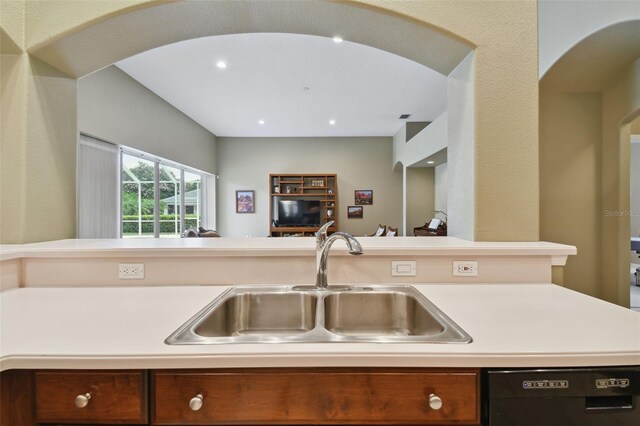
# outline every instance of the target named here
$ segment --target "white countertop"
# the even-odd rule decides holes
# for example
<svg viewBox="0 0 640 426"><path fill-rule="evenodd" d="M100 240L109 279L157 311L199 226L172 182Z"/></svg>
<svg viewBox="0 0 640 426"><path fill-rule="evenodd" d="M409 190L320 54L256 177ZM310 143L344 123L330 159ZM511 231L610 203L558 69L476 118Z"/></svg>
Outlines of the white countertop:
<svg viewBox="0 0 640 426"><path fill-rule="evenodd" d="M172 257L188 255L192 256L290 256L291 254L315 256L315 239L311 237L299 237L297 238L169 238L165 239L143 238L111 239L74 239L18 245L0 245L0 260L35 257L119 257L133 253L137 256ZM357 237L368 255L463 255L486 256L552 256L554 265L564 265L568 255L576 255L576 247L546 242L474 242L452 237ZM337 241L331 253L346 254L346 245L341 241Z"/></svg>
<svg viewBox="0 0 640 426"><path fill-rule="evenodd" d="M472 344L379 344L337 343L170 346L164 343L165 338L227 288L225 287L24 288L0 293L0 369L28 368L175 368L333 366L464 367L542 367L567 366L640 365L640 314L551 284L487 285L446 284L416 286L419 290L473 337Z"/></svg>

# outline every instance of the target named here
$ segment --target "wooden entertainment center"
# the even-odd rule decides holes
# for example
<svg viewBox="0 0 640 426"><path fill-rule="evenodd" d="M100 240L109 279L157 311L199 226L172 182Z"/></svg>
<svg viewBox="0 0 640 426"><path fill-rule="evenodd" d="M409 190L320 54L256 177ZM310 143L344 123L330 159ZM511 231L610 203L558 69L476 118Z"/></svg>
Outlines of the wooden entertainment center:
<svg viewBox="0 0 640 426"><path fill-rule="evenodd" d="M270 210L269 219L271 237L277 237L298 235L307 236L312 236L318 231L319 227L331 220L335 221L334 225L329 228L329 232L335 232L338 228L338 186L336 174L269 174L270 198ZM302 226L302 224L281 224L276 227L275 222L278 218L278 208L280 200L318 201L320 206L319 223Z"/></svg>

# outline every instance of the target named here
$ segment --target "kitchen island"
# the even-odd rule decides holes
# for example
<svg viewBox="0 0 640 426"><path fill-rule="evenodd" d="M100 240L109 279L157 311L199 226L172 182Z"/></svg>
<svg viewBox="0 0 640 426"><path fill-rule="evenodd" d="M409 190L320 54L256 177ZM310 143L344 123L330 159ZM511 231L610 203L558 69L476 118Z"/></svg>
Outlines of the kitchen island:
<svg viewBox="0 0 640 426"><path fill-rule="evenodd" d="M640 366L640 314L551 284L448 284L416 285L417 289L474 338L470 344L341 343L188 345L166 345L166 337L227 288L222 286L194 286L98 288L18 288L0 293L2 344L0 348L4 405L12 404L12 411L3 411L4 421L20 426L57 422L71 424L88 422L168 425L183 424L419 424L480 425L481 419L483 373L487 368Z"/></svg>
<svg viewBox="0 0 640 426"><path fill-rule="evenodd" d="M470 344L396 343L282 343L202 345L167 345L164 339L233 284L304 284L313 282L314 239L242 240L221 242L66 241L2 248L2 280L12 281L0 295L0 362L4 406L12 405L12 411L3 410L3 424L31 426L37 423L166 424L481 424L483 374L490 368L622 367L640 365L640 314L550 283L551 268L562 265L575 248L547 243L473 243L453 238L433 239L361 239L367 255L354 259L339 245L330 258L330 284L410 284L474 338ZM144 263L145 279L133 281L118 279L119 263ZM452 277L453 260L478 261L477 276ZM392 276L391 260L416 261L416 276Z"/></svg>
<svg viewBox="0 0 640 426"><path fill-rule="evenodd" d="M132 287L116 288L26 288L10 290L0 294L2 344L0 348L0 365L3 370L15 368L192 368L376 366L395 367L540 367L618 365L640 364L640 314L618 306L551 284L464 284L416 285L417 289L474 338L471 344L310 343L306 344L166 345L163 340L227 288L223 286Z"/></svg>

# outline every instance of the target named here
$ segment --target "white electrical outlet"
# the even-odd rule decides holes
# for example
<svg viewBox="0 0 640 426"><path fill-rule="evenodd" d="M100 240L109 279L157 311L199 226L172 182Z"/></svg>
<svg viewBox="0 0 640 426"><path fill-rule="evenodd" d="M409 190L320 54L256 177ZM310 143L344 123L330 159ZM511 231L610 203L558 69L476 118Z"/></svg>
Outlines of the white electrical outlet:
<svg viewBox="0 0 640 426"><path fill-rule="evenodd" d="M144 279L144 264L119 264L119 279Z"/></svg>
<svg viewBox="0 0 640 426"><path fill-rule="evenodd" d="M416 276L416 272L417 268L416 265L416 261L392 261L391 266L391 276Z"/></svg>
<svg viewBox="0 0 640 426"><path fill-rule="evenodd" d="M453 261L453 276L478 276L478 261Z"/></svg>

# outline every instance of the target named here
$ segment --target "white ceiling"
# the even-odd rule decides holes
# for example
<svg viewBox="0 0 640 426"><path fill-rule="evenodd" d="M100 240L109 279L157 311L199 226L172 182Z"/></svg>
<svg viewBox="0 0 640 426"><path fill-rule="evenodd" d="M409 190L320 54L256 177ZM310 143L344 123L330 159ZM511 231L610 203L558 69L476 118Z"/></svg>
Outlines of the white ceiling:
<svg viewBox="0 0 640 426"><path fill-rule="evenodd" d="M446 77L411 60L377 49L347 41L337 44L330 38L296 34L254 33L206 37L168 45L142 53L116 63L119 68L216 135L229 137L324 136L393 136L405 121L397 119L401 114L409 112L411 121L432 121L446 110ZM215 67L219 60L226 61L227 69ZM331 126L329 120L335 120L336 124Z"/></svg>

